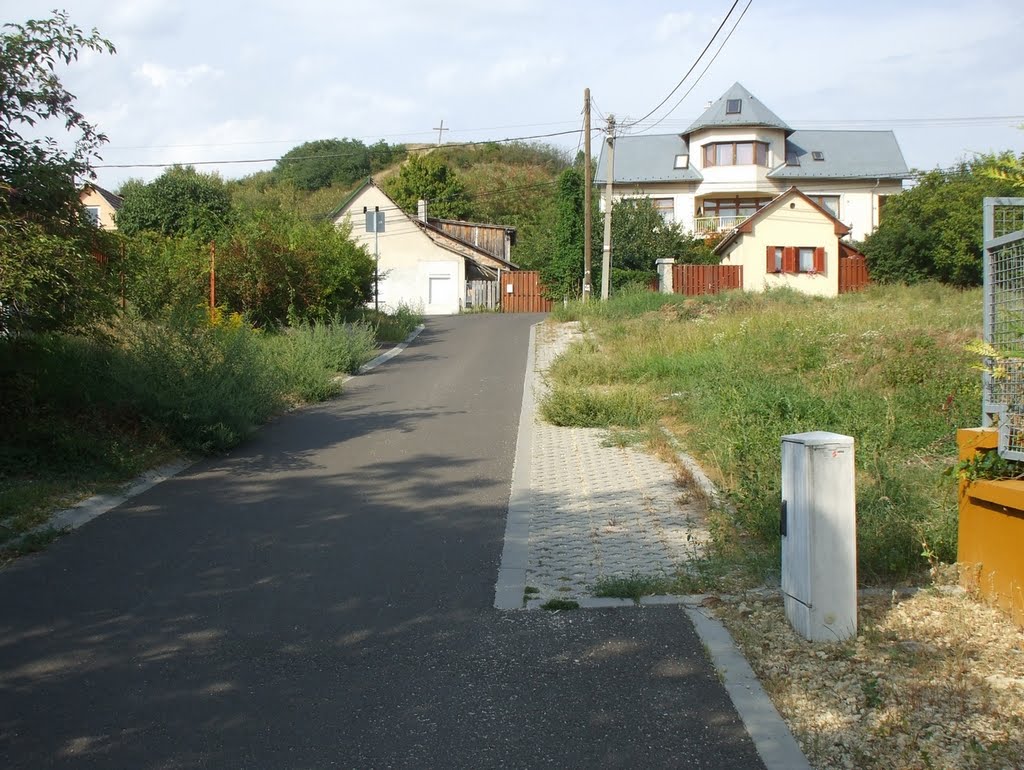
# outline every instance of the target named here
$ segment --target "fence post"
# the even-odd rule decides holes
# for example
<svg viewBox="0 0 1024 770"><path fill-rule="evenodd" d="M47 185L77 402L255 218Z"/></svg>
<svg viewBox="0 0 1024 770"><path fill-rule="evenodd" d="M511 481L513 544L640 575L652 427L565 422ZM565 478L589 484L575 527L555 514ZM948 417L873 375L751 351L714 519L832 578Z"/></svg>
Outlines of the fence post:
<svg viewBox="0 0 1024 770"><path fill-rule="evenodd" d="M673 293L673 271L674 259L668 258L660 258L656 260L656 267L659 279L659 291L662 293Z"/></svg>

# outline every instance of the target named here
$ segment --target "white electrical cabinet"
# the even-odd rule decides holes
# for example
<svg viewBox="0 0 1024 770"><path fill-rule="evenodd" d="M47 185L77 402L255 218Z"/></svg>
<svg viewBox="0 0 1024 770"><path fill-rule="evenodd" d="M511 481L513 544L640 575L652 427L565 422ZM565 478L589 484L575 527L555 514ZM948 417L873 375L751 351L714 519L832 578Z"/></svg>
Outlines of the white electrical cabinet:
<svg viewBox="0 0 1024 770"><path fill-rule="evenodd" d="M857 627L856 542L854 456L853 437L827 432L809 432L782 436L782 503L780 513L780 530L782 537L782 588L787 618L797 632L810 641L840 641L855 636Z"/></svg>

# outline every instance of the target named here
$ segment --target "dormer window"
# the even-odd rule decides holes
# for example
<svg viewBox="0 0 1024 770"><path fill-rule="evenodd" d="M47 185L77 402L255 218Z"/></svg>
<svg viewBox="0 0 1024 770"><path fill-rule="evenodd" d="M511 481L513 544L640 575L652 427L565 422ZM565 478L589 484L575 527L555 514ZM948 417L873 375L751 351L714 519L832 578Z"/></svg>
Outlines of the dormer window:
<svg viewBox="0 0 1024 770"><path fill-rule="evenodd" d="M688 154L679 154L675 156L674 169L684 169L688 168L689 162L689 158Z"/></svg>
<svg viewBox="0 0 1024 770"><path fill-rule="evenodd" d="M824 153L821 151L812 151L812 157L814 161L824 161Z"/></svg>
<svg viewBox="0 0 1024 770"><path fill-rule="evenodd" d="M723 142L704 144L703 149L704 167L717 166L748 165L768 166L768 144L764 142L747 142Z"/></svg>
<svg viewBox="0 0 1024 770"><path fill-rule="evenodd" d="M741 114L742 99L728 99L726 103L726 114Z"/></svg>

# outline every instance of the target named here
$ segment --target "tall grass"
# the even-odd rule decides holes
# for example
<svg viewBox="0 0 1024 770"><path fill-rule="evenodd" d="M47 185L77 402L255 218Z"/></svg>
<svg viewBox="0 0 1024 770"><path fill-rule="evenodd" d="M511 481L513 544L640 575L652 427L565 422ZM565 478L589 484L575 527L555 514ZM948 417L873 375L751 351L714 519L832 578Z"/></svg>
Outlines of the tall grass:
<svg viewBox="0 0 1024 770"><path fill-rule="evenodd" d="M731 528L719 533L719 546L739 545L775 552L778 548L777 521L781 471L780 436L811 430L828 430L853 436L856 441L859 576L867 582L905 577L922 568L925 549L948 561L955 560L957 512L954 483L943 473L956 459L955 429L976 424L980 413L980 381L964 344L980 335L981 292L962 292L935 285L912 287L881 287L836 299L816 299L793 293L730 294L696 300L623 297L600 309L574 310L595 329L598 344L578 345L553 366L552 403L566 399L601 402L611 388L642 388L650 404L724 487L732 501Z"/></svg>
<svg viewBox="0 0 1024 770"><path fill-rule="evenodd" d="M311 323L275 332L256 330L239 318L178 309L153 322L126 315L92 336L40 335L0 340L0 419L6 430L0 446L0 543L42 522L49 508L129 477L175 454L220 452L240 442L262 423L292 404L322 400L341 392L339 373L353 373L375 354L377 330L367 323ZM402 318L395 326L410 323Z"/></svg>

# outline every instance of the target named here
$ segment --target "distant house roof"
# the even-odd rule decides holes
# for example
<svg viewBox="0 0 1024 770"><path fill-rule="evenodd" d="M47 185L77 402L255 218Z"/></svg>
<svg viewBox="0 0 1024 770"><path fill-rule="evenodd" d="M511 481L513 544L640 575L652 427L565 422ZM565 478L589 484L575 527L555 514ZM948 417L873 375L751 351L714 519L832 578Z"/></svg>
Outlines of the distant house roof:
<svg viewBox="0 0 1024 770"><path fill-rule="evenodd" d="M905 178L910 174L893 131L813 130L793 132L786 141L786 162L768 173L768 177L774 179L854 178Z"/></svg>
<svg viewBox="0 0 1024 770"><path fill-rule="evenodd" d="M737 81L695 121L683 132L684 137L702 128L715 127L765 126L783 129L787 132L793 131L785 122L763 104Z"/></svg>
<svg viewBox="0 0 1024 770"><path fill-rule="evenodd" d="M677 168L676 157L682 155L689 156L688 144L678 133L657 135L622 136L615 139L614 165L614 183L627 183L691 181L699 182L704 178L688 159L686 168ZM602 142L601 149L594 180L594 184L605 184L607 179L606 143Z"/></svg>
<svg viewBox="0 0 1024 770"><path fill-rule="evenodd" d="M794 186L779 194L763 207L729 231L714 248L715 254L724 254L729 247L744 234L753 232L754 225L759 221L768 217L779 208L782 203L791 198L798 197L808 204L825 218L833 223L834 231L837 237L841 237L850 233L850 228L827 209L812 200ZM856 251L851 247L848 251Z"/></svg>
<svg viewBox="0 0 1024 770"><path fill-rule="evenodd" d="M91 182L83 185L83 192L87 189L94 190L101 195L104 199L115 211L119 211L123 204L123 199L119 196Z"/></svg>

